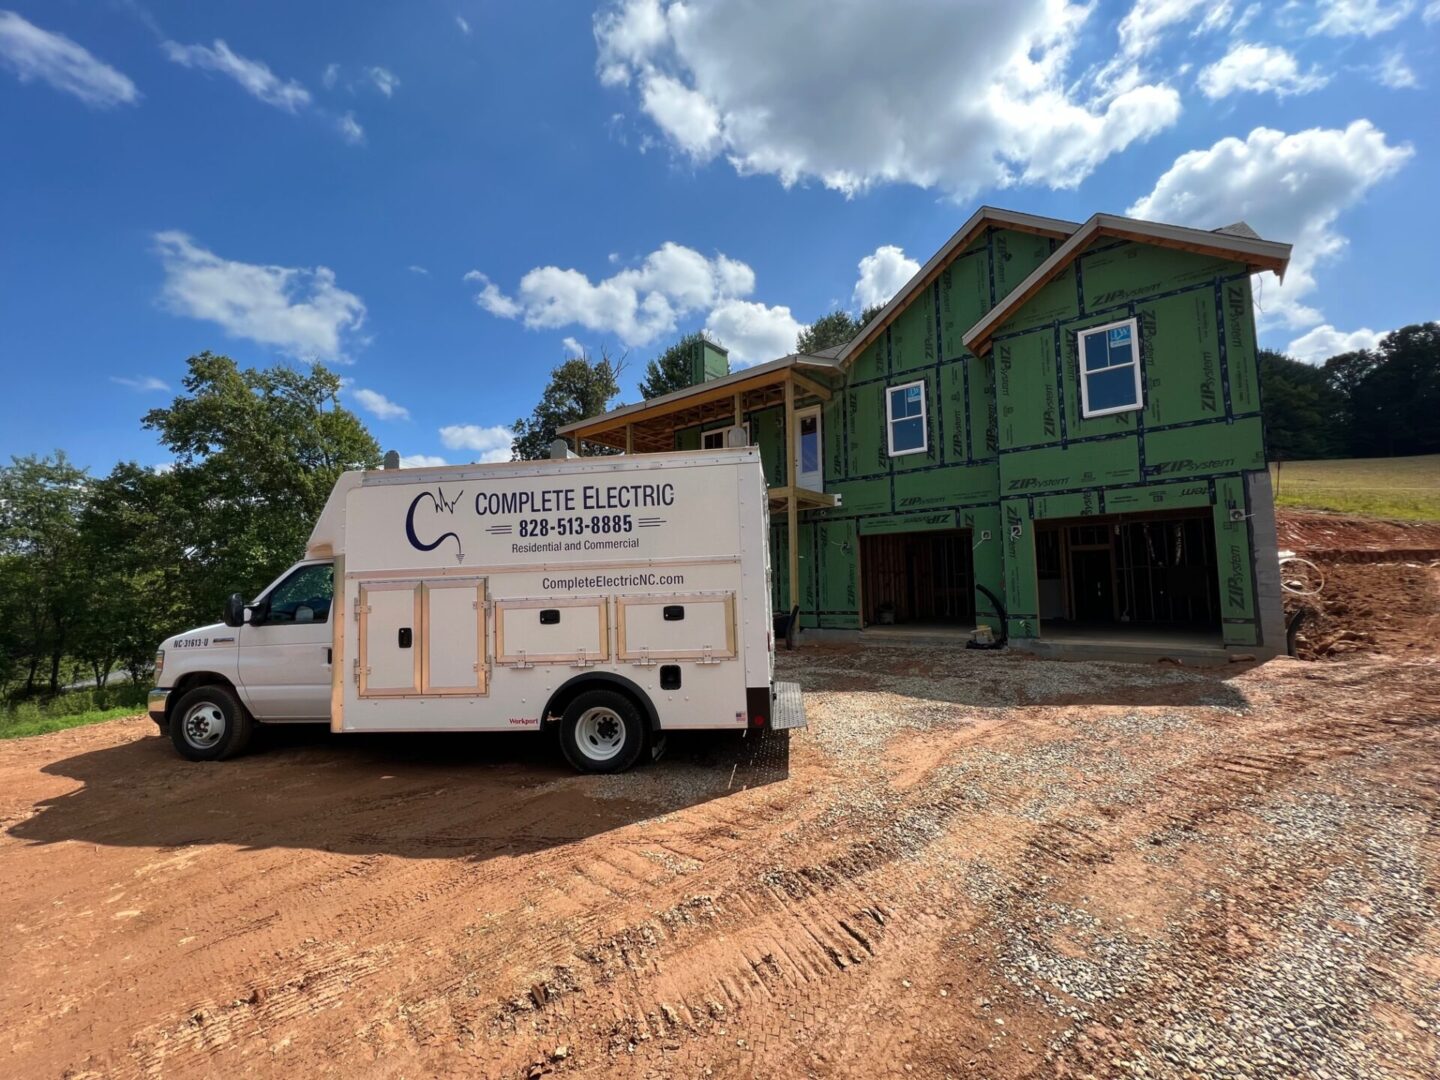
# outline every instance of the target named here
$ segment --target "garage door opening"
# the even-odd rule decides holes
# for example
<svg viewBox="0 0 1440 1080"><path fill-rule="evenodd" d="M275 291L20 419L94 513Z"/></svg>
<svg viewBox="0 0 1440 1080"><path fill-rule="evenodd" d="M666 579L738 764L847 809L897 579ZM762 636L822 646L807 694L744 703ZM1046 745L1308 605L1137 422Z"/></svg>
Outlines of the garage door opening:
<svg viewBox="0 0 1440 1080"><path fill-rule="evenodd" d="M1162 628L1218 635L1221 627L1215 542L1211 511L1205 510L1160 514L1115 516L1035 525L1039 612L1043 636L1065 628Z"/></svg>
<svg viewBox="0 0 1440 1080"><path fill-rule="evenodd" d="M861 536L861 555L863 617L866 625L926 625L974 628L973 555L969 530L949 530L933 532Z"/></svg>

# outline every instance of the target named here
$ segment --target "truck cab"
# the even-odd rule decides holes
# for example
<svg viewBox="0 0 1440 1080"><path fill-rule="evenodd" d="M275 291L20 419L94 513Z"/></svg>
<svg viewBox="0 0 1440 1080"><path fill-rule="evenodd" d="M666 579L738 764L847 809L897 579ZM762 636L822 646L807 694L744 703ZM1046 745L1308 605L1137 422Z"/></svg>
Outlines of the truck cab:
<svg viewBox="0 0 1440 1080"><path fill-rule="evenodd" d="M326 723L330 722L333 645L330 620L335 588L334 559L306 559L290 567L247 605L237 594L227 602L224 622L177 634L162 643L156 659L156 687L149 695L149 716L170 733L180 753L197 761L229 756L243 747L235 742L239 724L225 714L228 706L241 705L253 720L266 723Z"/></svg>

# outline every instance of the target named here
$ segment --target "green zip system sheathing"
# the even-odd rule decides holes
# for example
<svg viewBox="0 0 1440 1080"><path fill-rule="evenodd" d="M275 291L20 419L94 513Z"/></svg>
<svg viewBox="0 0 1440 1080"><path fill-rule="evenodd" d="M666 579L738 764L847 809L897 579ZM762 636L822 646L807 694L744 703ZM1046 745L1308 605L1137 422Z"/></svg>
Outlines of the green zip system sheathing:
<svg viewBox="0 0 1440 1080"><path fill-rule="evenodd" d="M1013 638L1040 636L1033 524L1037 521L1212 507L1218 562L1225 643L1253 646L1259 633L1244 474L1265 468L1249 277L1242 264L1138 243L1101 241L1080 256L998 328L990 356L977 359L962 346L960 336L1052 253L1056 240L997 228L962 253L855 359L824 411L825 491L841 496L840 507L802 513L799 537L803 625L842 628L860 626L859 536L889 533L968 529L973 547L975 583L1003 597ZM1138 323L1144 410L1091 419L1081 416L1075 331L1130 318ZM926 452L892 459L887 450L885 389L923 379L928 433ZM747 416L772 486L787 482L782 409ZM785 530L778 515L772 533L777 603L788 594ZM999 628L995 606L976 588L977 622Z"/></svg>

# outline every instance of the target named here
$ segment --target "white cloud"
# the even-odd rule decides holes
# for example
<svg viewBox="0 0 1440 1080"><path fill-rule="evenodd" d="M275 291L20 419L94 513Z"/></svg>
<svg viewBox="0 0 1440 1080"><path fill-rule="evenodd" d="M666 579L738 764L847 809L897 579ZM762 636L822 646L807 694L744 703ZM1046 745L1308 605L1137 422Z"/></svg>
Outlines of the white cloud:
<svg viewBox="0 0 1440 1080"><path fill-rule="evenodd" d="M503 294L497 285L484 274L477 270L471 270L464 275L463 280L479 283L481 287L480 292L476 294L475 301L479 306L498 317L507 318L516 318L523 310L518 303Z"/></svg>
<svg viewBox="0 0 1440 1080"><path fill-rule="evenodd" d="M1235 42L1225 56L1201 71L1196 82L1207 98L1216 99L1241 91L1273 92L1280 97L1307 93L1323 87L1329 79L1313 68L1309 73L1302 72L1294 57L1283 48Z"/></svg>
<svg viewBox="0 0 1440 1080"><path fill-rule="evenodd" d="M340 64L332 62L325 67L322 77L322 83L326 89L333 89L337 82L340 70Z"/></svg>
<svg viewBox="0 0 1440 1080"><path fill-rule="evenodd" d="M135 377L119 376L110 376L110 382L127 387L138 392L150 392L157 391L166 392L170 390L170 385L157 377L148 375Z"/></svg>
<svg viewBox="0 0 1440 1080"><path fill-rule="evenodd" d="M457 14L455 17L456 25L464 35L469 36L471 33L471 27L469 22L462 16Z"/></svg>
<svg viewBox="0 0 1440 1080"><path fill-rule="evenodd" d="M368 69L367 74L372 83L378 91L388 98L392 97L395 91L400 86L400 80L391 72L382 66L373 66Z"/></svg>
<svg viewBox="0 0 1440 1080"><path fill-rule="evenodd" d="M512 457L513 432L502 426L483 427L475 424L446 425L438 430L443 444L449 449L474 451L480 455L476 460L487 463L507 461Z"/></svg>
<svg viewBox="0 0 1440 1080"><path fill-rule="evenodd" d="M358 145L363 143L365 139L365 134L364 130L351 111L337 118L336 122L337 128L343 138L352 145Z"/></svg>
<svg viewBox="0 0 1440 1080"><path fill-rule="evenodd" d="M409 410L376 391L365 388L358 388L353 391L354 397L361 407L381 420L410 419Z"/></svg>
<svg viewBox="0 0 1440 1080"><path fill-rule="evenodd" d="M797 337L804 325L795 319L787 306L768 306L762 303L733 299L721 301L710 313L704 326L712 337L724 343L728 351L732 367L739 368L789 355L795 351Z"/></svg>
<svg viewBox="0 0 1440 1080"><path fill-rule="evenodd" d="M41 29L14 12L0 11L0 64L11 69L22 83L39 80L62 92L69 93L91 107L104 108L139 102L140 94L134 83L121 72L100 60L83 47L64 35Z"/></svg>
<svg viewBox="0 0 1440 1080"><path fill-rule="evenodd" d="M187 67L216 71L233 79L254 97L267 104L294 113L308 105L312 99L309 93L298 81L283 79L273 73L265 63L240 56L232 51L223 40L217 39L213 48L202 45L185 45L172 41L164 41L163 47L168 57L173 61Z"/></svg>
<svg viewBox="0 0 1440 1080"><path fill-rule="evenodd" d="M944 4L920 0L836 4L829 0L766 4L743 0L617 0L594 18L599 81L608 86L632 88L639 106L676 150L701 163L723 155L740 174L772 174L788 185L810 177L849 195L883 182L905 182L963 195L981 187L1028 183L1073 188L1107 157L1173 124L1180 112L1179 94L1172 87L1130 78L1120 88L1073 76L1069 61L1092 7L1063 0L989 0Z"/></svg>
<svg viewBox="0 0 1440 1080"><path fill-rule="evenodd" d="M1143 218L1212 229L1244 219L1265 238L1294 243L1293 257L1282 286L1265 279L1260 297L1266 320L1299 328L1321 322L1322 314L1302 301L1316 289L1315 269L1342 252L1347 240L1334 228L1341 212L1361 199L1371 187L1398 171L1413 154L1411 146L1389 144L1385 134L1367 120L1357 120L1344 129L1311 129L1292 134L1262 127L1252 130L1246 139L1224 138L1208 149L1183 153L1157 182L1153 190L1130 207L1128 213Z"/></svg>
<svg viewBox="0 0 1440 1080"><path fill-rule="evenodd" d="M1412 89L1420 87L1419 81L1414 71L1406 61L1401 50L1397 49L1387 53L1375 70L1375 77L1382 85L1392 89Z"/></svg>
<svg viewBox="0 0 1440 1080"><path fill-rule="evenodd" d="M252 264L225 259L195 244L186 233L171 230L154 235L166 275L161 297L165 306L174 313L216 323L231 335L273 346L301 359L316 358L346 363L345 349L350 336L362 326L367 311L359 297L336 286L335 274L327 267L293 268Z"/></svg>
<svg viewBox="0 0 1440 1080"><path fill-rule="evenodd" d="M1331 357L1347 352L1373 349L1385 334L1364 328L1348 333L1340 331L1328 324L1324 324L1291 341L1284 352L1296 359L1312 364L1320 364Z"/></svg>
<svg viewBox="0 0 1440 1080"><path fill-rule="evenodd" d="M416 264L411 264L406 268L411 272L423 276L430 276L430 272L426 267Z"/></svg>
<svg viewBox="0 0 1440 1080"><path fill-rule="evenodd" d="M413 455L400 455L400 468L423 468L444 466L448 464L447 460L437 455L415 454Z"/></svg>
<svg viewBox="0 0 1440 1080"><path fill-rule="evenodd" d="M1192 19L1204 9L1213 7L1208 0L1138 0L1118 25L1118 33L1122 50L1127 56L1137 57L1153 51L1168 30ZM1208 12L1204 25L1210 27L1223 24L1223 20L1217 21L1216 10L1228 17L1229 5L1218 5Z"/></svg>
<svg viewBox="0 0 1440 1080"><path fill-rule="evenodd" d="M1432 24L1440 21L1440 0L1432 0L1425 8L1422 15L1423 21L1427 24Z"/></svg>
<svg viewBox="0 0 1440 1080"><path fill-rule="evenodd" d="M853 291L853 299L861 309L888 302L921 267L918 262L905 256L903 249L893 245L884 245L877 248L875 252L862 258L858 265L859 277Z"/></svg>
<svg viewBox="0 0 1440 1080"><path fill-rule="evenodd" d="M1323 0L1319 1L1316 21L1312 24L1311 33L1333 36L1361 36L1369 38L1392 29L1407 17L1414 8L1414 0Z"/></svg>
<svg viewBox="0 0 1440 1080"><path fill-rule="evenodd" d="M472 270L464 277L483 286L474 299L482 308L502 318L522 318L529 328L551 328L576 325L597 333L612 333L627 345L642 346L675 329L678 319L726 300L751 294L756 283L750 266L721 254L711 259L687 247L668 241L637 265L595 282L578 270L547 266L534 268L522 277L514 297L507 295L481 272Z"/></svg>
<svg viewBox="0 0 1440 1080"><path fill-rule="evenodd" d="M585 355L585 347L573 337L567 336L562 339L562 346L565 352L568 357L577 358Z"/></svg>

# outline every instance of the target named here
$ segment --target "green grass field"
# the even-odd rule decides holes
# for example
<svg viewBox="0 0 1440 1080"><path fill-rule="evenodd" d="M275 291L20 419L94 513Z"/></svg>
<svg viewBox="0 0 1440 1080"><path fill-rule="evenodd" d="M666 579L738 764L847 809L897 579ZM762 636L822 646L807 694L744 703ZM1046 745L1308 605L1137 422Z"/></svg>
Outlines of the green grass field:
<svg viewBox="0 0 1440 1080"><path fill-rule="evenodd" d="M1280 506L1347 512L1382 518L1417 521L1440 521L1440 455L1409 457L1285 462L1278 466L1272 463L1271 473Z"/></svg>
<svg viewBox="0 0 1440 1080"><path fill-rule="evenodd" d="M24 701L8 707L0 706L0 739L26 737L135 715L145 711L146 688L122 683L103 690L83 689L65 692L49 700Z"/></svg>

